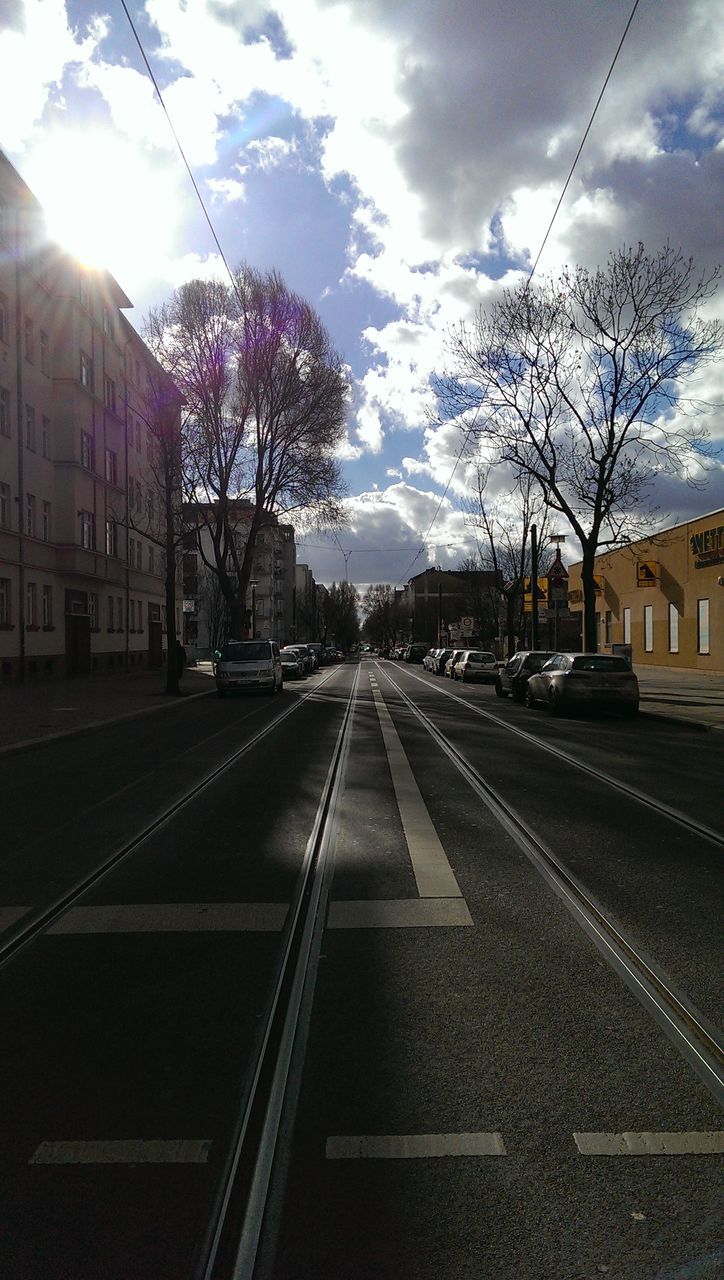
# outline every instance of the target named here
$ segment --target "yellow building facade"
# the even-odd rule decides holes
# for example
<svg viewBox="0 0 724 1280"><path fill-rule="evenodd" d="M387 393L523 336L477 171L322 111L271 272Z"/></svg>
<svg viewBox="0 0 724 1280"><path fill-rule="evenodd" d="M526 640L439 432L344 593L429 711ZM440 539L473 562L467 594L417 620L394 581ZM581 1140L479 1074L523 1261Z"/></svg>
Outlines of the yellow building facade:
<svg viewBox="0 0 724 1280"><path fill-rule="evenodd" d="M596 558L598 645L600 652L617 652L620 645L629 646L631 659L635 665L651 665L719 673L724 672L724 509L720 509L626 546L600 555ZM569 566L569 606L572 611L582 612L581 562Z"/></svg>

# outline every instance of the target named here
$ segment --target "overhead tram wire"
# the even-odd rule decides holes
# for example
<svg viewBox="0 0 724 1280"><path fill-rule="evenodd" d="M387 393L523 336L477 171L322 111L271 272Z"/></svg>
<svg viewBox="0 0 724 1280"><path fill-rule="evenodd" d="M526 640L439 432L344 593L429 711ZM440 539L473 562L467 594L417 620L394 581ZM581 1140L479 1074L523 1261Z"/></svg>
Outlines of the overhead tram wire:
<svg viewBox="0 0 724 1280"><path fill-rule="evenodd" d="M525 291L529 287L537 268L576 167L624 43L641 0L634 0L633 6L597 98L587 125L539 249L525 283ZM470 437L477 421L481 405L476 408L473 420L468 429L443 492L424 538L415 556L405 572L405 579L425 549L429 535L436 521ZM400 577L398 584L402 582Z"/></svg>
<svg viewBox="0 0 724 1280"><path fill-rule="evenodd" d="M119 0L123 9L140 52L148 74L166 118L178 150L191 182L222 262L230 279L234 293L238 296L238 286L227 260L194 176L172 121L159 86L128 8L125 0Z"/></svg>

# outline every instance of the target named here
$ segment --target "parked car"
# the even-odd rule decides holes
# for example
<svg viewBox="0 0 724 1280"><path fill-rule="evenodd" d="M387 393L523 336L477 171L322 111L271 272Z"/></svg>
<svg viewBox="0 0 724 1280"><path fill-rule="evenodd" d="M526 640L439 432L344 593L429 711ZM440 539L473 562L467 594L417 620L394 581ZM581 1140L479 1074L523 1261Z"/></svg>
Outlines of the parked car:
<svg viewBox="0 0 724 1280"><path fill-rule="evenodd" d="M497 672L497 664L494 654L486 651L472 650L464 650L452 665L451 674L452 679L458 679L462 682L494 682Z"/></svg>
<svg viewBox="0 0 724 1280"><path fill-rule="evenodd" d="M511 696L514 702L523 702L525 698L526 687L530 676L538 672L553 655L552 651L520 651L511 658L499 668L495 683L495 689L497 696L501 698Z"/></svg>
<svg viewBox="0 0 724 1280"><path fill-rule="evenodd" d="M228 693L248 689L262 689L273 695L282 685L283 677L279 647L277 642L269 640L241 641L230 640L223 647L214 667L218 697L225 697Z"/></svg>
<svg viewBox="0 0 724 1280"><path fill-rule="evenodd" d="M445 662L442 674L447 677L452 678L452 669L454 665L462 655L463 650L453 650L450 656Z"/></svg>
<svg viewBox="0 0 724 1280"><path fill-rule="evenodd" d="M314 668L314 662L312 654L306 645L286 646L298 653L302 662L303 671L305 675L311 672Z"/></svg>
<svg viewBox="0 0 724 1280"><path fill-rule="evenodd" d="M280 655L282 666L282 674L284 680L305 678L306 673L302 656L296 649L289 647L281 648Z"/></svg>
<svg viewBox="0 0 724 1280"><path fill-rule="evenodd" d="M422 663L428 651L427 645L415 643L407 646L403 660L407 663Z"/></svg>
<svg viewBox="0 0 724 1280"><path fill-rule="evenodd" d="M433 671L435 668L437 657L441 650L437 648L434 648L429 650L423 659L422 666L424 671L425 670Z"/></svg>
<svg viewBox="0 0 724 1280"><path fill-rule="evenodd" d="M528 707L534 707L540 704L547 706L554 715L574 707L583 708L600 707L617 709L628 715L637 714L639 707L639 690L637 677L624 657L594 653L558 654L553 655L539 672L530 676L526 690L525 700Z"/></svg>
<svg viewBox="0 0 724 1280"><path fill-rule="evenodd" d="M449 648L445 648L437 651L437 655L435 665L433 668L433 672L438 675L445 675L445 667L448 659L452 657L455 651Z"/></svg>

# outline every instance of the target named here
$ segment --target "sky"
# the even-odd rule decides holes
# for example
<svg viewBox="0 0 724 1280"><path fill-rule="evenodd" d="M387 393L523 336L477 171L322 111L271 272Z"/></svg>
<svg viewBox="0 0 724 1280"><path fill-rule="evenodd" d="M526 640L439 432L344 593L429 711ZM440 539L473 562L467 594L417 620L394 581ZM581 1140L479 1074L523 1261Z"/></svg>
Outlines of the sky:
<svg viewBox="0 0 724 1280"><path fill-rule="evenodd" d="M631 11L633 0L127 0L127 6L228 261L275 269L317 309L349 371L351 392L343 468L348 490L348 525L336 538L312 534L296 553L320 581L403 582L432 564L454 569L476 544L464 511L473 469L461 461L449 483L462 440L456 424L436 423L431 377L446 370L448 330L530 271ZM135 305L128 318L140 331L145 314L187 279L220 273L219 257L120 0L2 0L0 7L0 146L45 207L50 233L80 256L110 269ZM717 263L724 243L724 36L720 0L641 0L539 265L540 275L577 262L593 269L625 241L659 249L667 240L705 269ZM669 524L724 504L724 468L718 465L703 492L668 478L658 496ZM702 370L692 391L706 404L724 403L724 365ZM724 409L706 417L713 439L724 443ZM500 468L491 482L503 502L511 478ZM723 313L722 290L708 313ZM568 541L563 556L577 559L575 542Z"/></svg>

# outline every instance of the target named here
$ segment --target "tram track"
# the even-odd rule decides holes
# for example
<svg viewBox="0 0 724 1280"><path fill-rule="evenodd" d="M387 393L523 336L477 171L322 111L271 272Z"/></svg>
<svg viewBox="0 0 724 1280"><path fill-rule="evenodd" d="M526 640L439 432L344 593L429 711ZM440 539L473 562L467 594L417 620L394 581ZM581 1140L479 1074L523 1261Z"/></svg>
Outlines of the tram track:
<svg viewBox="0 0 724 1280"><path fill-rule="evenodd" d="M529 744L534 746L612 788L683 827L687 831L720 847L724 847L724 834L614 776L572 755L564 749L551 744L459 696L444 686L430 683L413 672L406 673L425 688L440 694L482 718L509 732ZM378 669L394 682L387 669L378 663Z"/></svg>
<svg viewBox="0 0 724 1280"><path fill-rule="evenodd" d="M245 743L212 769L192 787L139 830L126 842L47 905L21 917L17 924L9 927L0 941L0 969L9 962L37 937L50 928L90 890L207 789L218 780L246 754L273 732L309 700L319 693L336 673L335 668L290 706L267 723Z"/></svg>
<svg viewBox="0 0 724 1280"><path fill-rule="evenodd" d="M724 1104L724 1047L717 1031L709 1026L701 1013L684 997L675 992L667 975L642 956L604 909L520 815L485 779L464 754L415 703L386 669L376 664L403 703L544 878L607 960L690 1063L720 1104ZM469 705L454 695L447 694L458 702ZM611 781L610 775L603 775L601 781ZM585 771L596 775L596 771L586 767Z"/></svg>

